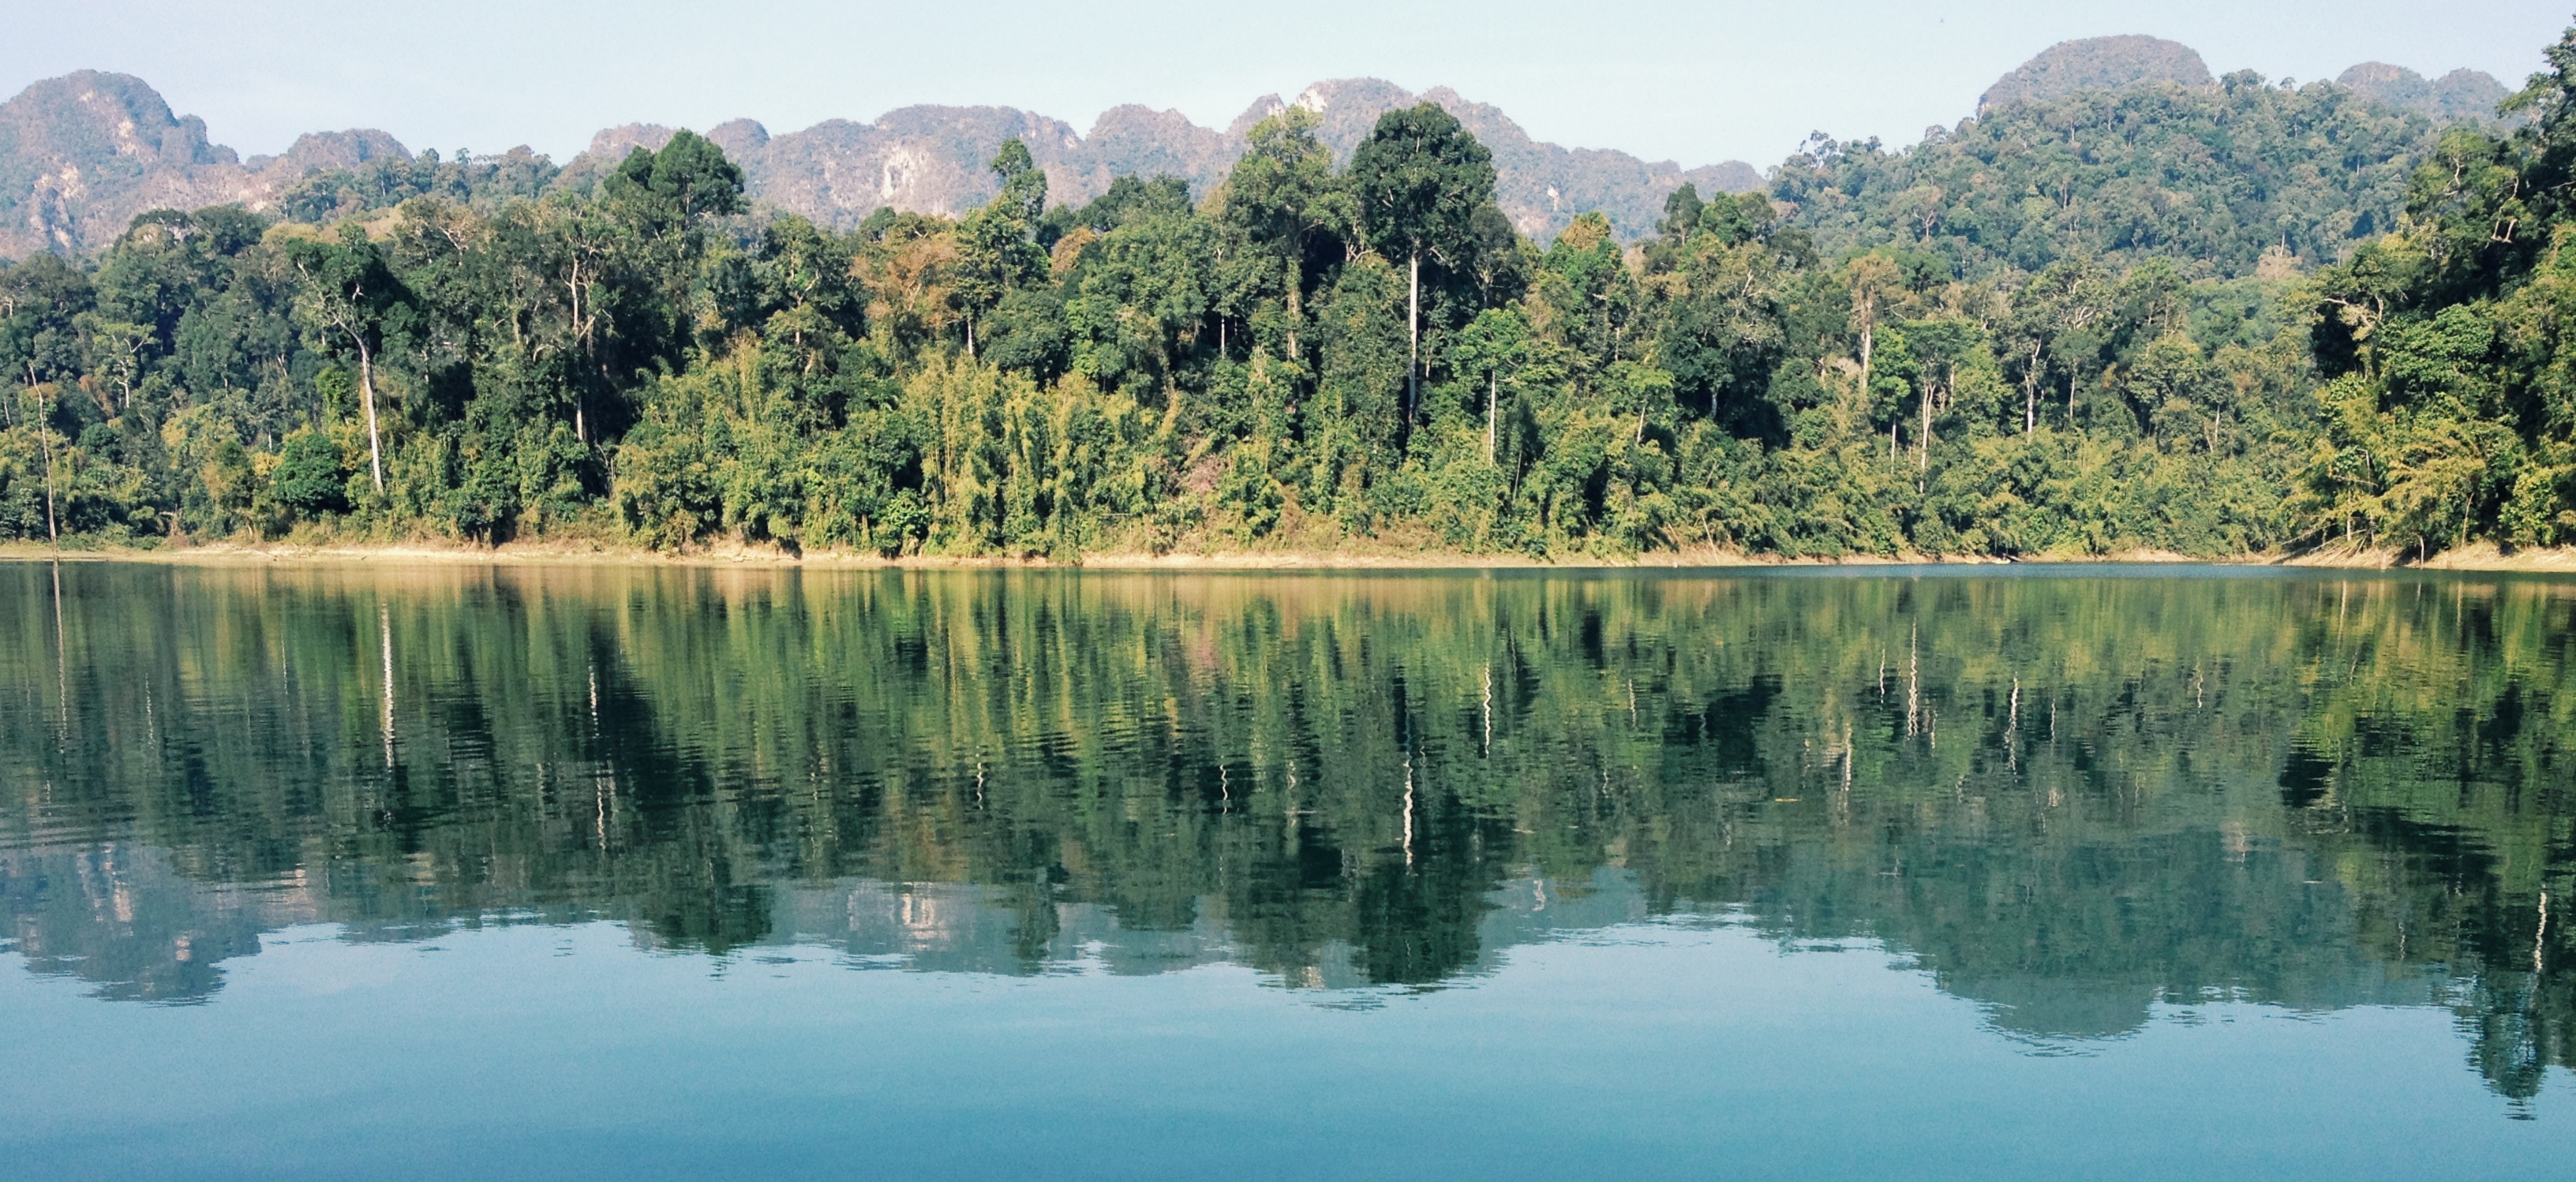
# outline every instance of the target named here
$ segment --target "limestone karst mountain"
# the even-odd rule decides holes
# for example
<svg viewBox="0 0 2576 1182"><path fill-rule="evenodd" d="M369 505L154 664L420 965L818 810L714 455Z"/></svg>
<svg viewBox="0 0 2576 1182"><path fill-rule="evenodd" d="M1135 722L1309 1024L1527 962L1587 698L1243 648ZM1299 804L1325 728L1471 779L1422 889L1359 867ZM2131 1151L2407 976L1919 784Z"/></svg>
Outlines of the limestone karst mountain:
<svg viewBox="0 0 2576 1182"><path fill-rule="evenodd" d="M1456 115L1493 153L1498 173L1498 201L1519 230L1542 240L1551 238L1578 214L1592 209L1604 212L1622 238L1651 235L1665 196L1683 183L1693 183L1703 194L1761 188L1764 179L1751 165L1734 161L1684 171L1671 161L1649 162L1620 151L1568 148L1535 140L1494 106L1470 101L1444 86L1420 95ZM1300 95L1299 103L1324 103L1328 138L1338 158L1346 159L1384 110L1417 101L1412 95L1366 92L1366 97L1344 94L1376 82L1360 79L1355 83L1322 83ZM1331 118L1334 103L1347 108L1346 118Z"/></svg>
<svg viewBox="0 0 2576 1182"><path fill-rule="evenodd" d="M2214 79L2198 52L2180 43L2144 35L2122 35L2069 40L2049 47L1994 83L1978 100L1979 112L2018 101L2053 97L2082 90L2117 89L2142 83L2165 82L2186 86L2210 85Z"/></svg>
<svg viewBox="0 0 2576 1182"><path fill-rule="evenodd" d="M2379 103L2417 111L2443 121L2492 121L2498 119L2497 107L2508 95L2507 87L2489 74L2469 69L2457 69L2431 80L2413 70L2387 63L2367 62L2352 67L2337 77L2336 81Z"/></svg>
<svg viewBox="0 0 2576 1182"><path fill-rule="evenodd" d="M129 75L83 71L38 82L0 106L0 258L45 251L72 253L105 247L141 212L162 207L190 208L229 203L264 205L285 185L319 169L352 167L384 157L409 158L403 146L387 133L369 129L307 134L283 155L241 160L232 149L209 143L202 119L176 116L154 88Z"/></svg>
<svg viewBox="0 0 2576 1182"><path fill-rule="evenodd" d="M837 119L773 138L757 123L740 119L709 133L744 169L754 199L846 229L884 204L919 212L957 214L990 198L995 184L984 164L1006 138L1021 137L1049 179L1051 201L1084 202L1103 193L1115 176L1168 174L1185 178L1199 196L1211 192L1241 153L1251 126L1289 105L1275 94L1256 101L1222 132L1195 124L1178 112L1123 105L1099 116L1087 135L1058 120L1010 108L919 106L897 109L868 124ZM1385 111L1429 98L1458 116L1495 154L1501 206L1523 232L1545 240L1587 209L1604 211L1623 236L1650 234L1666 194L1687 181L1704 191L1745 191L1762 185L1760 174L1742 161L1686 170L1671 162L1646 162L1624 152L1567 148L1534 140L1499 109L1439 88L1418 95L1378 79L1343 79L1310 85L1294 102L1318 113L1320 138L1344 161ZM672 133L666 127L632 125L603 131L566 172L589 176L636 146L656 147Z"/></svg>
<svg viewBox="0 0 2576 1182"><path fill-rule="evenodd" d="M1127 104L1102 113L1085 135L1061 120L1005 107L907 106L866 122L835 119L776 137L749 118L722 124L706 133L745 168L752 197L768 206L847 229L881 206L952 216L989 199L994 183L985 165L1006 138L1021 137L1047 174L1055 201L1086 202L1123 174L1181 176L1202 196L1223 180L1253 123L1287 104L1267 95L1223 130L1200 126L1178 112ZM411 157L403 145L380 130L308 134L282 155L241 160L232 149L209 143L202 119L177 117L158 93L137 77L86 71L38 83L0 107L0 257L102 249L146 209L232 203L271 209L288 188L312 173ZM1345 160L1384 111L1429 97L1455 112L1496 154L1503 207L1523 231L1547 239L1582 211L1600 208L1626 236L1649 233L1666 194L1686 180L1706 191L1756 189L1763 179L1751 166L1737 161L1689 170L1611 150L1571 149L1535 140L1497 108L1439 88L1420 96L1378 79L1344 79L1315 84L1295 100L1320 114L1324 140ZM667 142L670 128L634 123L601 131L563 173L563 184L582 184L634 148Z"/></svg>
<svg viewBox="0 0 2576 1182"><path fill-rule="evenodd" d="M1322 140L1344 161L1385 111L1428 98L1456 114L1495 154L1500 204L1519 230L1545 241L1587 209L1603 211L1623 238L1650 234L1666 195L1686 181L1705 192L1759 189L1764 176L1739 160L1690 169L1613 150L1565 147L1536 140L1498 108L1438 87L1418 95L1383 79L1318 81L1291 100L1273 94L1255 101L1223 129L1200 126L1176 111L1126 105L1103 112L1085 133L1059 119L1006 107L911 106L865 121L837 119L776 136L750 118L721 124L706 133L743 166L755 202L839 228L852 227L880 206L953 216L990 198L994 182L985 166L1004 139L1019 136L1048 175L1053 201L1086 202L1125 174L1180 176L1202 197L1224 178L1256 121L1294 103L1317 113ZM307 134L282 155L244 158L210 140L202 119L178 116L150 85L130 75L83 71L35 83L0 106L0 258L102 250L142 211L232 203L270 210L307 176L413 159L394 136L368 129ZM2146 35L2073 40L2049 48L1991 86L1978 108L2079 90L2151 83L2208 84L2211 73L2196 51ZM2378 102L2450 120L2492 119L2504 87L2485 74L2461 69L2432 80L2400 67L2365 62L2338 81ZM672 134L669 128L632 124L603 130L553 183L581 186L636 146L658 146Z"/></svg>

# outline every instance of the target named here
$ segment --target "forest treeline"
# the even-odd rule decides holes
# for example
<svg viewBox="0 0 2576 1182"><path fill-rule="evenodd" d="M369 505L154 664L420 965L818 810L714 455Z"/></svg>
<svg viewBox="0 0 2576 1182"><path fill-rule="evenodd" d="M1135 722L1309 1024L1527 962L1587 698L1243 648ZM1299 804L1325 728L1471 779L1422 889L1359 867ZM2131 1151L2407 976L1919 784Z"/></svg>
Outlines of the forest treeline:
<svg viewBox="0 0 2576 1182"><path fill-rule="evenodd" d="M155 544L174 538L575 538L677 549L721 541L904 554L1077 557L1086 551L1384 544L1569 557L1708 547L1787 555L2241 553L2337 542L2429 552L2481 539L2518 547L2576 543L2576 414L2557 337L2570 266L2559 257L2576 136L2576 30L2509 106L2521 123L2446 129L2333 84L2149 85L2008 104L1903 152L1814 139L1754 195L1673 193L1654 237L1628 244L1590 214L1543 246L1518 234L1496 205L1490 153L1436 104L1389 112L1347 161L1337 161L1298 108L1259 124L1233 173L1206 195L1173 178L1122 178L1088 205L1048 204L1046 178L1016 141L992 160L1000 195L958 219L880 211L849 235L753 209L722 150L691 133L581 176L531 156L390 161L310 179L271 216L231 207L146 213L98 259L30 258L0 270L0 357L12 378L0 431L0 536Z"/></svg>

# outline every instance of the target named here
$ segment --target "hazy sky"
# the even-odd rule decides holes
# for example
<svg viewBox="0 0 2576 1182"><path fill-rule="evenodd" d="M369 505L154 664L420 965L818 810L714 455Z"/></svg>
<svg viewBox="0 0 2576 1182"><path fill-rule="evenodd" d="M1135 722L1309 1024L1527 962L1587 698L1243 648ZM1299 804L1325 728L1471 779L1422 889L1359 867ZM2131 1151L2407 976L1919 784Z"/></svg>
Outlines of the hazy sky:
<svg viewBox="0 0 2576 1182"><path fill-rule="evenodd" d="M1533 2L1039 3L1022 0L832 4L809 0L749 0L723 5L465 0L420 5L314 0L0 0L0 95L81 67L136 73L243 154L280 151L301 131L373 125L413 146L494 151L522 142L565 159L602 126L639 120L700 128L746 114L783 133L832 117L867 119L911 102L1003 104L1041 112L1086 128L1101 110L1125 102L1172 108L1219 127L1263 93L1290 95L1317 78L1376 75L1417 90L1443 84L1500 106L1540 139L1701 164L1732 158L1774 164L1810 131L1911 143L1927 125L1955 123L1996 76L2062 38L2143 31L2195 46L2213 68L2313 80L2372 59L2435 73L2469 65L2517 87L2569 20L2570 0L2031 0L1813 3Z"/></svg>

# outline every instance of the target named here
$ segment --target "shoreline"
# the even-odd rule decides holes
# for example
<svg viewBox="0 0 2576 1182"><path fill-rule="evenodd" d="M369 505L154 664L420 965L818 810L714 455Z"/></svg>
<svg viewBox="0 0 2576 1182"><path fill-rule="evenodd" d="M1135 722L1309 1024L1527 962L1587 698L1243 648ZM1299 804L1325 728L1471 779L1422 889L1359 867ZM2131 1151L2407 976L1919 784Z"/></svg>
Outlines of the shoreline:
<svg viewBox="0 0 2576 1182"><path fill-rule="evenodd" d="M101 546L58 550L40 543L0 542L0 561L72 560L206 566L503 565L922 570L1008 569L1137 572L1536 570L1573 572L1675 569L1829 567L2075 565L2164 565L2576 574L2576 547L2506 552L2487 542L2437 554L2428 561L2404 561L2399 551L2348 549L2206 558L2146 549L2103 555L2056 555L2008 559L1930 555L1792 558L1705 548L1660 552L1626 560L1589 558L1563 561L1439 550L1360 547L1338 550L1254 550L1093 553L1072 564L1036 559L918 556L898 558L844 551L793 553L770 546L724 545L677 553L591 543L535 541L488 547L427 542L384 544L209 544L174 547Z"/></svg>

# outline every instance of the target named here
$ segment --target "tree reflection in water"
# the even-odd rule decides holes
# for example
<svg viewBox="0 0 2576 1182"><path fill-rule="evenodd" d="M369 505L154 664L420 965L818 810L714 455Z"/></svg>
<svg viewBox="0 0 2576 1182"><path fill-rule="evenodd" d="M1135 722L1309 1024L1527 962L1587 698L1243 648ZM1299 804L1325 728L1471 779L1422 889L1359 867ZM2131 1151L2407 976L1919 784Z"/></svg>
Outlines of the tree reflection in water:
<svg viewBox="0 0 2576 1182"><path fill-rule="evenodd" d="M619 920L643 943L726 956L765 942L834 946L858 963L998 974L1246 963L1287 987L1429 988L1490 969L1514 944L1651 917L1743 923L1785 942L1874 939L1990 1012L1997 1031L2047 1042L2123 1035L2168 1006L2219 998L2309 1009L2388 1003L2452 1007L2485 1078L2518 1097L2571 1058L2566 900L2576 861L2568 743L2576 731L2576 586L2542 580L2098 571L1633 577L1164 575L589 568L261 569L65 564L58 615L48 564L11 564L0 601L0 885L28 968L78 976L107 998L201 1001L275 928L324 921L353 939L414 939L472 925Z"/></svg>

